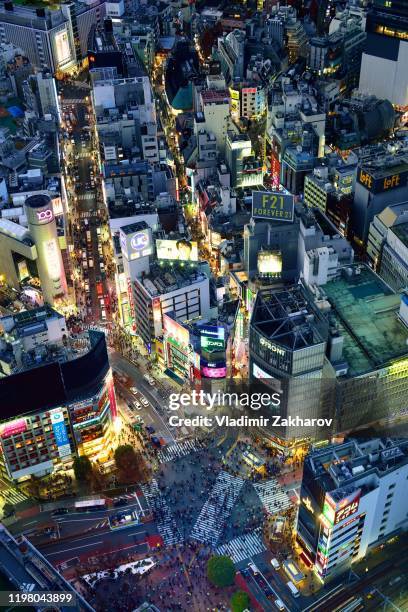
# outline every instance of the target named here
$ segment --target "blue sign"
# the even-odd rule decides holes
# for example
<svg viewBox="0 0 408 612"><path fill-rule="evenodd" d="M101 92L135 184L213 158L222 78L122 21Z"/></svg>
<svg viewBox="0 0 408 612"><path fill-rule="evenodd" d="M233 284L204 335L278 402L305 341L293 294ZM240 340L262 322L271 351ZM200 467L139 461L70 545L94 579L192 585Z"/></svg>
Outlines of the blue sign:
<svg viewBox="0 0 408 612"><path fill-rule="evenodd" d="M67 429L65 425L63 411L59 411L51 414L51 420L53 431L55 438L57 446L58 447L69 445L69 439Z"/></svg>
<svg viewBox="0 0 408 612"><path fill-rule="evenodd" d="M149 235L146 231L142 231L142 232L137 233L131 238L130 243L131 246L133 250L138 251L144 250L144 249L148 247L149 243Z"/></svg>

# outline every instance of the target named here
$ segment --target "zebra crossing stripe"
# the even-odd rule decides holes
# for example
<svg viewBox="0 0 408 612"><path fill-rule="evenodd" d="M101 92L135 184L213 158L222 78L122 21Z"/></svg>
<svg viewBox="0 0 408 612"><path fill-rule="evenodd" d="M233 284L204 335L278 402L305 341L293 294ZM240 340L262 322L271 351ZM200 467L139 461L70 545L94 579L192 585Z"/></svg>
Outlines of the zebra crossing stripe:
<svg viewBox="0 0 408 612"><path fill-rule="evenodd" d="M177 442L168 446L164 449L158 452L158 459L160 463L163 463L171 461L177 458L179 458L198 451L202 447L197 439L180 442Z"/></svg>
<svg viewBox="0 0 408 612"><path fill-rule="evenodd" d="M244 483L243 478L235 477L222 470L218 475L208 499L205 503L191 532L190 537L201 542L215 546L217 543L227 520Z"/></svg>
<svg viewBox="0 0 408 612"><path fill-rule="evenodd" d="M286 492L282 488L276 479L272 479L266 482L256 483L253 485L264 507L269 514L275 514L290 507L292 504Z"/></svg>
<svg viewBox="0 0 408 612"><path fill-rule="evenodd" d="M220 555L224 555L228 556L236 563L246 560L266 551L266 547L261 538L260 532L257 530L252 533L243 534L216 548L216 553Z"/></svg>
<svg viewBox="0 0 408 612"><path fill-rule="evenodd" d="M152 479L151 483L140 485L149 507L154 513L158 531L163 540L166 545L172 545L182 542L183 538L178 528L174 518L165 500L160 491L156 480Z"/></svg>

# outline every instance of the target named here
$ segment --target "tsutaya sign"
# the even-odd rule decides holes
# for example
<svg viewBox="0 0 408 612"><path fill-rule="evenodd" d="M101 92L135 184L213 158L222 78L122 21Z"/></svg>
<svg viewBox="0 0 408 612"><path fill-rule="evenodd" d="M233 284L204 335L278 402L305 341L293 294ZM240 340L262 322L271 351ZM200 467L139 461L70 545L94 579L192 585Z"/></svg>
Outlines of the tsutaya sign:
<svg viewBox="0 0 408 612"><path fill-rule="evenodd" d="M277 353L279 355L284 356L285 354L285 350L273 344L268 340L264 338L260 337L260 345L266 347L273 352Z"/></svg>

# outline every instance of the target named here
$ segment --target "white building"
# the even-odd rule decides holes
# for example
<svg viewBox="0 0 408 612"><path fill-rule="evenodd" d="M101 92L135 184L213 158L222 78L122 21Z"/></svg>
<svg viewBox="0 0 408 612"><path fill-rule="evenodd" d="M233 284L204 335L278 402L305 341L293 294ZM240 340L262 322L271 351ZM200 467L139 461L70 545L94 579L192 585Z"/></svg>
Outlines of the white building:
<svg viewBox="0 0 408 612"><path fill-rule="evenodd" d="M230 127L231 120L230 117L230 107L229 92L226 90L205 90L200 92L200 106L203 112L198 112L195 117L195 129L196 137L199 130L204 130L215 135L220 156L225 156L225 147L227 132Z"/></svg>
<svg viewBox="0 0 408 612"><path fill-rule="evenodd" d="M325 582L348 569L350 565L364 558L370 548L378 545L408 528L406 496L406 485L408 477L408 440L372 439L361 444L354 440L313 451L306 458L300 497L297 531L298 540L304 548L304 554L314 562L314 571Z"/></svg>
<svg viewBox="0 0 408 612"><path fill-rule="evenodd" d="M186 265L158 266L151 267L150 274L134 280L132 284L135 331L144 341L147 345L152 344L155 338L159 338L163 332L163 314L172 312L175 319L181 323L200 318L208 318L210 314L210 302L209 279L204 270L209 265L205 261L190 268Z"/></svg>

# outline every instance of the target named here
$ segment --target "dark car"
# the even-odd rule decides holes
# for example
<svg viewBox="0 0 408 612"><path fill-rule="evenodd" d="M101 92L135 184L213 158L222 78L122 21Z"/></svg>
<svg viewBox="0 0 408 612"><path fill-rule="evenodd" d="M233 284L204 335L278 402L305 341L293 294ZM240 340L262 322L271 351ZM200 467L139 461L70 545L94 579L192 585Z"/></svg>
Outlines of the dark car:
<svg viewBox="0 0 408 612"><path fill-rule="evenodd" d="M155 430L153 426L149 425L146 426L146 431L150 434L156 433L155 432Z"/></svg>
<svg viewBox="0 0 408 612"><path fill-rule="evenodd" d="M69 509L64 507L62 507L57 509L52 512L52 516L58 516L67 514L69 511Z"/></svg>
<svg viewBox="0 0 408 612"><path fill-rule="evenodd" d="M124 506L128 504L128 500L125 498L119 498L113 502L113 506L116 507L120 507Z"/></svg>

